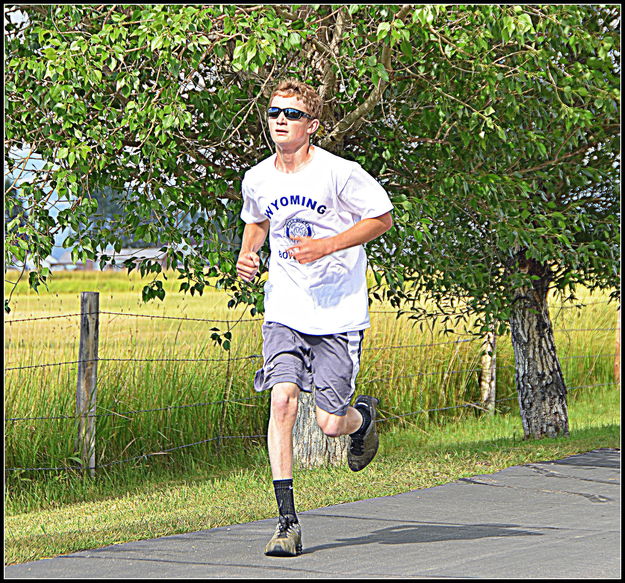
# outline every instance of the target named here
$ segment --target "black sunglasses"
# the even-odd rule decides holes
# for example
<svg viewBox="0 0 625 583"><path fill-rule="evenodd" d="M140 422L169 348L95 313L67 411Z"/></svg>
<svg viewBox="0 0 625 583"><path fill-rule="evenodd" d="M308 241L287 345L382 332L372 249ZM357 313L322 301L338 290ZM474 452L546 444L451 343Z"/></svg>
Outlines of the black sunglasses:
<svg viewBox="0 0 625 583"><path fill-rule="evenodd" d="M286 108L270 107L267 111L268 118L277 119L282 111L288 120L298 120L304 117L312 120L314 118L308 114L297 109L293 108Z"/></svg>

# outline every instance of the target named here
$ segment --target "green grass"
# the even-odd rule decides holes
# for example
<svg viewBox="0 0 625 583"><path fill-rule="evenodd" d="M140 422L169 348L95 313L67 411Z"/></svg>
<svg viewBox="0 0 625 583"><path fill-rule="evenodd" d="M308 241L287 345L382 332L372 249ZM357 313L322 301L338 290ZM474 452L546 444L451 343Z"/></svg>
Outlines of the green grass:
<svg viewBox="0 0 625 583"><path fill-rule="evenodd" d="M197 465L182 472L157 471L146 463L127 473L125 487L109 477L96 480L65 479L67 488L77 488L85 502L53 505L47 509L10 515L5 518L5 559L8 565L106 545L193 531L273 517L276 513L265 445L260 444L237 454L233 461L227 453L215 467ZM435 486L469 476L492 473L514 465L556 459L602 447L620 448L620 392L613 387L579 392L569 402L571 437L533 441L523 441L518 414L486 415L440 425L421 423L415 417L413 429L399 423L383 432L379 453L375 461L363 472L356 474L343 467L320 468L297 472L295 476L296 504L298 512L326 506Z"/></svg>
<svg viewBox="0 0 625 583"><path fill-rule="evenodd" d="M264 438L229 439L182 447L219 436L262 435L266 433L268 395L256 399L250 382L260 360L238 358L261 353L260 321L245 321L250 314L227 309L228 295L212 289L195 298L177 293L175 278L167 279L168 294L164 302L142 303L140 278L119 273L79 272L55 273L49 291L37 295L21 283L13 296L10 320L58 315L62 318L5 324L5 368L78 360L78 326L79 299L79 291L99 291L101 313L98 373L97 476L93 481L65 471L16 470L11 469L74 466L75 420L36 418L75 415L76 364L5 371L5 457L5 549L7 562L19 562L122 541L176 533L273 516L275 511ZM550 307L561 365L568 387L591 386L569 392L571 438L525 443L515 397L513 357L509 336L497 338L497 414L491 417L471 407L396 416L479 401L480 340L457 334L447 335L429 321L423 330L403 318L397 320L386 305L372 305L372 328L366 333L358 390L382 398L382 444L379 458L367 471L366 483L344 468L306 471L297 477L299 510L435 485L458 477L619 444L619 391L615 389L613 372L616 307L603 295L583 295L589 304L581 310L561 307L555 298ZM210 338L216 327L234 332L229 363L200 360L228 357ZM197 321L192 318L231 320L231 324ZM188 320L140 317L136 315L184 318ZM162 362L166 358L186 359L182 362Z"/></svg>
<svg viewBox="0 0 625 583"><path fill-rule="evenodd" d="M164 302L143 303L140 298L141 280L118 273L80 272L55 274L50 290L39 295L21 287L13 298L14 308L9 320L79 313L79 290L100 289L100 331L98 377L97 462L100 466L224 435L257 435L265 432L267 411L266 399L255 399L249 384L261 359L244 357L261 354L260 321L250 321L244 310L227 310L228 295L210 288L202 297L190 297L171 290ZM71 418L75 414L76 364L38 368L41 364L73 362L78 359L79 317L66 317L13 323L5 326L5 367L37 367L5 372L5 415L7 419L57 417L61 419L30 419L6 422L5 468L67 467L75 465L74 440L77 431ZM424 331L405 319L384 312L389 306L373 305L372 328L366 332L359 378L360 391L381 396L384 416L400 415L417 410L444 408L480 401L479 376L481 343L478 339L456 334L446 335L429 321ZM554 308L553 315L558 351L568 386L603 384L613 381L615 306L594 302L582 310ZM499 411L506 412L515 395L513 359L509 336L497 339ZM225 331L228 323L196 321L192 318L231 320L233 339L229 354L217 347L211 337L217 327ZM468 411L453 409L430 414L438 419L471 415ZM203 459L212 455L212 447L196 447L193 453ZM169 455L154 463L175 464L181 456ZM186 320L141 317L164 316ZM24 479L39 479L32 473ZM176 363L162 359L183 359Z"/></svg>

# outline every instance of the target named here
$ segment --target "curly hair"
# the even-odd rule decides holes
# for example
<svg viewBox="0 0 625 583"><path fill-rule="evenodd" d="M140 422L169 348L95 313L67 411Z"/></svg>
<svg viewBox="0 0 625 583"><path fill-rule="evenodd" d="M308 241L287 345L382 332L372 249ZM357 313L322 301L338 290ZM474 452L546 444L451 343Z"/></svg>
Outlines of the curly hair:
<svg viewBox="0 0 625 583"><path fill-rule="evenodd" d="M316 119L320 119L322 113L323 103L321 98L317 92L310 86L300 81L292 79L288 79L280 81L273 91L268 102L270 103L275 95L279 94L286 97L294 96L301 100L307 108L307 112Z"/></svg>

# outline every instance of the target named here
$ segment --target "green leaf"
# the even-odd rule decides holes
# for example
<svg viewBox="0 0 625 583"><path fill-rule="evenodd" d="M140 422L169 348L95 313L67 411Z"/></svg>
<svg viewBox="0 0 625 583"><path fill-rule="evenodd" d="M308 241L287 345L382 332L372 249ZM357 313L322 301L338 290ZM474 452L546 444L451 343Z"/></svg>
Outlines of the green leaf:
<svg viewBox="0 0 625 583"><path fill-rule="evenodd" d="M517 21L519 25L519 31L523 34L530 31L535 32L532 21L530 15L526 13L522 13L517 17Z"/></svg>
<svg viewBox="0 0 625 583"><path fill-rule="evenodd" d="M376 34L378 42L380 40L381 40L387 36L391 28L391 24L388 22L382 22L378 25Z"/></svg>

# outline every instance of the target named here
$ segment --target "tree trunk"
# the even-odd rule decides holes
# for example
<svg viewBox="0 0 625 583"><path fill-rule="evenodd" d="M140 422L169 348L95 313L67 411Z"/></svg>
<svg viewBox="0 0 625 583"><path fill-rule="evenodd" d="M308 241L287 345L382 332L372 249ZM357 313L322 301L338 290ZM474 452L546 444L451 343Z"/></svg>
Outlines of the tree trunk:
<svg viewBox="0 0 625 583"><path fill-rule="evenodd" d="M487 334L483 342L481 362L481 372L480 385L482 397L482 403L484 407L491 415L494 414L496 397L496 336L493 328Z"/></svg>
<svg viewBox="0 0 625 583"><path fill-rule="evenodd" d="M318 426L316 421L314 393L308 393L301 391L299 396L298 411L296 422L293 431L293 446L294 466L306 469L327 465L340 465L346 463L349 440L348 436L333 438L327 437Z"/></svg>
<svg viewBox="0 0 625 583"><path fill-rule="evenodd" d="M615 343L615 350L614 371L614 375L615 383L620 386L620 307L617 312L617 321Z"/></svg>
<svg viewBox="0 0 625 583"><path fill-rule="evenodd" d="M547 302L548 278L545 274L546 269L540 269L541 278L534 281L534 286L519 289L516 296L510 318L510 327L515 359L515 378L525 439L562 436L568 436L568 413L566 399L566 389L560 365L557 357L553 331L549 315Z"/></svg>

